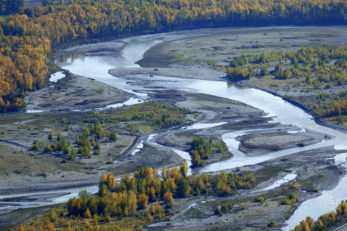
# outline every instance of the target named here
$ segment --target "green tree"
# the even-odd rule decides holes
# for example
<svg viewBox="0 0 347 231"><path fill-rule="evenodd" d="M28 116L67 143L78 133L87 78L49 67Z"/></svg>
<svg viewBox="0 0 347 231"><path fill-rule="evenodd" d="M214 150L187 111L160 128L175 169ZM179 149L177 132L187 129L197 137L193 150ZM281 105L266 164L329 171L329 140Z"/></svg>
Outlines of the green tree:
<svg viewBox="0 0 347 231"><path fill-rule="evenodd" d="M173 204L174 200L171 192L166 192L163 196L163 201L169 206L167 207L171 207Z"/></svg>
<svg viewBox="0 0 347 231"><path fill-rule="evenodd" d="M117 136L115 132L113 130L109 135L109 141L114 142L116 142L117 138Z"/></svg>
<svg viewBox="0 0 347 231"><path fill-rule="evenodd" d="M182 160L180 167L180 171L183 177L187 177L188 171L188 167L187 162L183 161Z"/></svg>
<svg viewBox="0 0 347 231"><path fill-rule="evenodd" d="M53 132L51 130L48 135L48 140L53 140Z"/></svg>
<svg viewBox="0 0 347 231"><path fill-rule="evenodd" d="M177 187L177 193L176 193L178 197L188 197L190 194L191 188L189 184L188 180L182 177L178 180Z"/></svg>

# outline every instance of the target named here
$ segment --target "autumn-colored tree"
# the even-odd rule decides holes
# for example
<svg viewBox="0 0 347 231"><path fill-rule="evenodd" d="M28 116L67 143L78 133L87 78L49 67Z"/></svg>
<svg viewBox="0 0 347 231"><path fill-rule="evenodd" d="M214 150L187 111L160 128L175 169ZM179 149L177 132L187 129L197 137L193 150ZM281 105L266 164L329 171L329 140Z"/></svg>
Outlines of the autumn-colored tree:
<svg viewBox="0 0 347 231"><path fill-rule="evenodd" d="M48 223L47 226L47 230L50 231L56 231L56 229L53 223Z"/></svg>
<svg viewBox="0 0 347 231"><path fill-rule="evenodd" d="M341 201L341 202L336 209L336 212L337 216L346 216L347 214L347 203L346 205L345 201Z"/></svg>
<svg viewBox="0 0 347 231"><path fill-rule="evenodd" d="M107 183L108 178L106 173L103 173L101 176L99 181L100 185L104 184L108 184Z"/></svg>
<svg viewBox="0 0 347 231"><path fill-rule="evenodd" d="M146 209L148 205L148 196L144 194L140 194L142 195L139 195L138 202L137 200L138 206L141 210L142 209Z"/></svg>
<svg viewBox="0 0 347 231"><path fill-rule="evenodd" d="M168 187L168 191L169 190L173 193L175 193L177 188L177 186L174 179L172 178L168 178L166 181Z"/></svg>
<svg viewBox="0 0 347 231"><path fill-rule="evenodd" d="M171 192L166 192L163 196L163 200L170 208L173 204L174 200Z"/></svg>
<svg viewBox="0 0 347 231"><path fill-rule="evenodd" d="M182 161L180 167L180 171L183 176L183 177L187 177L188 171L188 166L186 161Z"/></svg>
<svg viewBox="0 0 347 231"><path fill-rule="evenodd" d="M87 218L91 218L92 216L90 211L88 207L84 213L84 217Z"/></svg>
<svg viewBox="0 0 347 231"><path fill-rule="evenodd" d="M117 181L116 177L112 174L109 174L107 177L107 185L110 190L116 189L115 188Z"/></svg>
<svg viewBox="0 0 347 231"><path fill-rule="evenodd" d="M134 215L136 213L137 207L137 201L136 194L134 192L130 191L128 192L129 208L129 212L128 210L129 215Z"/></svg>
<svg viewBox="0 0 347 231"><path fill-rule="evenodd" d="M93 224L96 225L98 224L98 218L97 214L94 214L93 219Z"/></svg>

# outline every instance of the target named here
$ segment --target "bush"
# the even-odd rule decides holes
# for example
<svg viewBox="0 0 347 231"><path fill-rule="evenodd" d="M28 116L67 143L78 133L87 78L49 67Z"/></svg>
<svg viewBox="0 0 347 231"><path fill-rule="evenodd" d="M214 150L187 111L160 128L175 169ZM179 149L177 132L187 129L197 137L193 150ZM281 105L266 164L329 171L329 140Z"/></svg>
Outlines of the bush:
<svg viewBox="0 0 347 231"><path fill-rule="evenodd" d="M47 152L53 152L53 149L51 145L47 145L46 147L45 145L44 151Z"/></svg>
<svg viewBox="0 0 347 231"><path fill-rule="evenodd" d="M286 198L279 203L282 205L293 205L297 203L298 202L298 198L296 194L292 193L291 193L286 197L288 198Z"/></svg>
<svg viewBox="0 0 347 231"><path fill-rule="evenodd" d="M48 135L48 140L53 140L53 134L51 130Z"/></svg>
<svg viewBox="0 0 347 231"><path fill-rule="evenodd" d="M292 184L291 187L293 189L299 190L297 189L299 189L299 185L298 182L296 182Z"/></svg>
<svg viewBox="0 0 347 231"><path fill-rule="evenodd" d="M109 135L109 141L112 142L116 142L117 138L117 136L115 132L113 130Z"/></svg>
<svg viewBox="0 0 347 231"><path fill-rule="evenodd" d="M265 201L264 197L258 196L256 197L254 197L253 200L255 202L261 202L261 203Z"/></svg>
<svg viewBox="0 0 347 231"><path fill-rule="evenodd" d="M38 151L39 149L39 147L37 141L34 141L32 145L32 146L29 147L29 150L34 151Z"/></svg>
<svg viewBox="0 0 347 231"><path fill-rule="evenodd" d="M272 228L279 228L280 226L276 223L273 221L269 222L267 225L267 227Z"/></svg>

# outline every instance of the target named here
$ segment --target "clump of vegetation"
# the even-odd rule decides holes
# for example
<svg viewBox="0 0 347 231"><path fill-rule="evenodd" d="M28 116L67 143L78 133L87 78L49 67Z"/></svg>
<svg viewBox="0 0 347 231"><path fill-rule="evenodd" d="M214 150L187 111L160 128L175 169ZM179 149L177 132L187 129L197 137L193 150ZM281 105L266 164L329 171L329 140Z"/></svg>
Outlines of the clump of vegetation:
<svg viewBox="0 0 347 231"><path fill-rule="evenodd" d="M297 204L298 200L298 196L294 193L289 193L289 194L285 199L280 202L281 205L292 205L292 206L296 204Z"/></svg>
<svg viewBox="0 0 347 231"><path fill-rule="evenodd" d="M306 219L301 221L299 225L298 225L293 229L296 231L313 231L330 230L330 228L340 224L342 225L345 221L347 217L347 206L346 201L341 201L341 202L337 207L335 212L329 212L319 217L317 221L314 221L311 217L307 217Z"/></svg>
<svg viewBox="0 0 347 231"><path fill-rule="evenodd" d="M295 87L300 86L305 90L322 90L334 87L342 87L347 85L347 46L332 47L327 46L314 48L310 47L306 48L301 48L295 51L278 51L265 54L243 56L237 57L230 61L229 66L226 71L227 78L232 81L238 81L253 78L263 78L265 75L274 80L286 81L289 85ZM324 93L317 94L315 101L319 104L307 105L317 116L327 118L334 118L338 123L343 125L347 114L347 96L346 92L341 92L336 94ZM297 99L294 97L286 97L292 100ZM272 85L279 87L278 83Z"/></svg>
<svg viewBox="0 0 347 231"><path fill-rule="evenodd" d="M299 186L298 182L293 183L290 187L291 188L297 190L299 189Z"/></svg>
<svg viewBox="0 0 347 231"><path fill-rule="evenodd" d="M228 151L227 145L222 141L221 141L217 143L216 146L218 150L218 152L223 153L227 151Z"/></svg>
<svg viewBox="0 0 347 231"><path fill-rule="evenodd" d="M100 141L107 142L105 136L106 132L104 130L101 126L100 122L96 121L97 122L93 123L88 127L83 127L79 134L77 135L75 143L70 142L66 141L71 137L63 137L61 133L57 134L55 142L53 140L54 135L52 131L48 133L48 144L46 143L43 149L44 152L53 153L61 153L68 157L72 159L76 158L78 153L82 157L86 157L91 158L91 154L97 155L101 155L100 148L101 150ZM108 137L108 142L116 142L117 136L113 130ZM32 150L39 151L41 150L37 142L36 143ZM63 123L69 123L65 118L66 121Z"/></svg>
<svg viewBox="0 0 347 231"><path fill-rule="evenodd" d="M228 212L232 211L233 207L233 204L229 203L225 203L227 204L222 204L221 206L217 206L215 210L214 211L215 214L221 216L224 214L228 213Z"/></svg>
<svg viewBox="0 0 347 231"><path fill-rule="evenodd" d="M279 228L280 227L276 222L272 221L270 221L267 225L267 227L272 228Z"/></svg>
<svg viewBox="0 0 347 231"><path fill-rule="evenodd" d="M29 147L29 150L34 151L38 151L39 150L39 146L37 141L34 141L32 145L32 146Z"/></svg>
<svg viewBox="0 0 347 231"><path fill-rule="evenodd" d="M109 135L109 141L112 142L116 142L117 138L117 136L115 132L113 130Z"/></svg>
<svg viewBox="0 0 347 231"><path fill-rule="evenodd" d="M196 167L200 166L204 164L203 160L208 158L212 151L212 145L211 147L212 142L211 140L209 141L206 140L202 137L194 137L192 142L191 145L191 151L189 152L191 157L192 157L192 167Z"/></svg>
<svg viewBox="0 0 347 231"><path fill-rule="evenodd" d="M162 169L161 177L158 175L156 170L146 167L134 172L133 176L128 175L122 176L119 183L113 174L102 174L99 185L99 191L97 195L91 195L86 192L80 192L79 198L70 199L67 204L67 212L59 212L55 220L59 220L59 228L67 228L69 224L69 219L76 220L91 220L97 217L95 225L113 220L136 218L146 220L146 222L151 222L169 219L170 213L170 209L174 202L175 198L189 197L195 195L199 195L202 193L223 196L229 195L239 189L251 188L255 182L255 177L251 174L236 174L232 173L228 174L224 172L218 175L211 175L203 174L199 176L187 176L188 167L186 162L182 162L179 168L175 167L171 169ZM232 205L225 205L220 208L221 213L226 213L232 209ZM44 228L46 223L35 222L36 227Z"/></svg>
<svg viewBox="0 0 347 231"><path fill-rule="evenodd" d="M148 125L154 128L164 128L173 126L180 125L184 122L186 114L190 113L189 111L176 107L167 105L163 103L155 101L148 101L146 102L128 107L125 111L114 114L106 114L97 118L100 123L112 123L132 121L132 122L139 121L143 121Z"/></svg>
<svg viewBox="0 0 347 231"><path fill-rule="evenodd" d="M60 130L52 130L48 132L46 140L35 141L31 147L31 151L41 151L47 153L62 154L62 157L72 160L78 158L90 158L102 155L102 144L109 143L117 143L118 137L116 131L124 131L128 132L130 127L130 132L139 133L147 132L154 129L170 126L180 125L185 122L186 114L191 113L190 111L181 109L177 107L167 105L159 102L151 101L132 106L121 111L114 112L113 110L106 111L101 114L97 112L86 113L82 115L66 115L61 118L56 126L65 126L64 131ZM140 130L144 128L144 131Z"/></svg>
<svg viewBox="0 0 347 231"><path fill-rule="evenodd" d="M211 154L222 154L220 155L230 154L226 145L224 142L217 139L212 139L206 140L205 138L201 137L194 137L191 143L191 147L189 153L192 159L192 167L197 167L202 166L206 163L204 162L209 158Z"/></svg>
<svg viewBox="0 0 347 231"><path fill-rule="evenodd" d="M265 201L264 197L260 196L256 196L258 197L254 197L253 200L255 202L259 202L263 203Z"/></svg>
<svg viewBox="0 0 347 231"><path fill-rule="evenodd" d="M249 79L252 77L252 72L249 68L249 70L247 70L237 67L233 68L229 67L227 70L227 78L232 81L237 81Z"/></svg>

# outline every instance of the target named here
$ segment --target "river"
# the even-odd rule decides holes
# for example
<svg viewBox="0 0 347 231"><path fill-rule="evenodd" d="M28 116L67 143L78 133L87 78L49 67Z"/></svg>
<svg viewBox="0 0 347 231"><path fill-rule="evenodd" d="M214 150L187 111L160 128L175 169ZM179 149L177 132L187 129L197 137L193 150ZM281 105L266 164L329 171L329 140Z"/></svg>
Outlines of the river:
<svg viewBox="0 0 347 231"><path fill-rule="evenodd" d="M107 72L112 68L117 68L140 67L136 62L140 60L148 49L159 43L172 40L179 37L179 32L154 35L141 36L120 40L126 44L121 53L113 56L95 55L81 56L75 59L60 63L61 67L75 74L88 77L133 94L140 100L146 100L151 90L159 87L170 90L173 89L202 93L225 98L239 101L262 110L273 117L273 122L279 122L283 124L291 124L296 126L303 130L310 130L329 135L331 139L322 141L318 143L302 147L298 147L270 153L259 157L246 157L238 148L239 142L235 140L237 136L250 133L254 130L232 132L224 135L223 139L234 156L233 158L215 163L196 170L194 168L195 173L210 172L257 164L269 160L281 157L301 151L306 150L334 145L338 147L346 144L347 136L345 133L317 124L310 115L301 109L285 101L281 98L260 90L249 88L239 88L222 81L216 81L178 78L162 76L153 76L135 75L132 80L112 76ZM347 177L345 176L334 189L322 192L321 196L306 201L301 204L292 215L287 222L288 226L283 229L288 230L298 223L307 216L312 216L315 220L320 215L334 209L340 200L347 199ZM179 150L173 150L189 161L189 155ZM194 125L198 127L209 126L212 125ZM324 203L317 203L317 201L324 201ZM233 29L230 29L230 33L233 33ZM140 79L141 85L137 84ZM136 99L132 103L137 103ZM182 32L183 35L188 32ZM346 158L342 161L346 162Z"/></svg>

